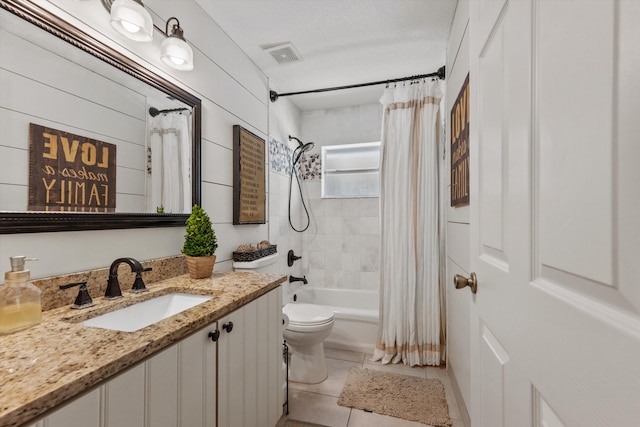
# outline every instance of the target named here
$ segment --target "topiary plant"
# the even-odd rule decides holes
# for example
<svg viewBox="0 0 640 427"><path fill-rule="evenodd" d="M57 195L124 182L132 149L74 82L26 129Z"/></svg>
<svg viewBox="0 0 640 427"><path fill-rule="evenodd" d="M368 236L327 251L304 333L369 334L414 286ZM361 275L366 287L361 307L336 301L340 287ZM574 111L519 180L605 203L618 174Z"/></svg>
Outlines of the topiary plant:
<svg viewBox="0 0 640 427"><path fill-rule="evenodd" d="M218 246L216 236L210 219L206 212L198 205L194 205L191 214L186 222L186 231L184 245L181 252L186 255L196 257L212 256L215 252Z"/></svg>

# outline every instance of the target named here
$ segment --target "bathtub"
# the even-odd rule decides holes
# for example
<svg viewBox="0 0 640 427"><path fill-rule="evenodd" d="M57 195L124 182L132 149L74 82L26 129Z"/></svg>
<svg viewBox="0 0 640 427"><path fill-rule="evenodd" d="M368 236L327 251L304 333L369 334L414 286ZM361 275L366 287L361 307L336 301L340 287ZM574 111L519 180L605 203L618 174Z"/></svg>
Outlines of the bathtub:
<svg viewBox="0 0 640 427"><path fill-rule="evenodd" d="M368 353L373 353L377 336L379 316L378 291L323 288L308 286L301 286L291 293L291 298L295 295L298 302L314 304L325 306L334 312L334 325L330 336L324 341L325 347L346 350Z"/></svg>

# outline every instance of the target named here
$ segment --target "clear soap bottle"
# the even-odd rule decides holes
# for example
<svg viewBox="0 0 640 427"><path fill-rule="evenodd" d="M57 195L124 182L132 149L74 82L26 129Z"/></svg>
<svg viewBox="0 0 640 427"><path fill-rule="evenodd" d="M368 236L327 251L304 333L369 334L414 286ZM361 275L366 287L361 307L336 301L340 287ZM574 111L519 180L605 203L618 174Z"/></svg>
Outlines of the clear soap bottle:
<svg viewBox="0 0 640 427"><path fill-rule="evenodd" d="M30 274L29 270L25 270L25 261L36 260L22 256L10 257L11 263L11 271L5 272L5 284L0 286L0 335L12 333L35 325L40 323L42 317L41 298L41 291L36 286L29 282L30 278Z"/></svg>

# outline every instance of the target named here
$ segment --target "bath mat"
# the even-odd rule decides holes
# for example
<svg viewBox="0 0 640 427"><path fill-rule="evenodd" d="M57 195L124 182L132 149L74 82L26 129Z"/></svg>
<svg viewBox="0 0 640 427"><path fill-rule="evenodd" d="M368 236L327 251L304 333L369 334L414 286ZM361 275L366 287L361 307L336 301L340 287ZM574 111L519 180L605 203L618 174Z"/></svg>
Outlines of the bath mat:
<svg viewBox="0 0 640 427"><path fill-rule="evenodd" d="M363 368L352 368L349 372L346 382L338 401L339 405L378 413L434 426L442 427L451 425L448 408L443 385L438 379L428 379L384 372Z"/></svg>
<svg viewBox="0 0 640 427"><path fill-rule="evenodd" d="M291 419L286 421L285 427L329 427L327 426L299 421L293 420L291 420Z"/></svg>

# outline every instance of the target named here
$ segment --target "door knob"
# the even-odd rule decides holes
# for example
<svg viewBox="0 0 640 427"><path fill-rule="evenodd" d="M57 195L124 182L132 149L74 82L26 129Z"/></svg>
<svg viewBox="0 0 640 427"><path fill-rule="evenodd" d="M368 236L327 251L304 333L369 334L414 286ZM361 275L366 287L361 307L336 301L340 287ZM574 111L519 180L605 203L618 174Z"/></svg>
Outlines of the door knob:
<svg viewBox="0 0 640 427"><path fill-rule="evenodd" d="M472 272L469 279L461 275L455 274L454 279L455 289L461 289L466 287L470 287L472 293L475 294L477 293L477 278L476 274Z"/></svg>
<svg viewBox="0 0 640 427"><path fill-rule="evenodd" d="M223 324L222 328L228 333L230 333L232 331L233 327L233 322L227 322L229 323Z"/></svg>

